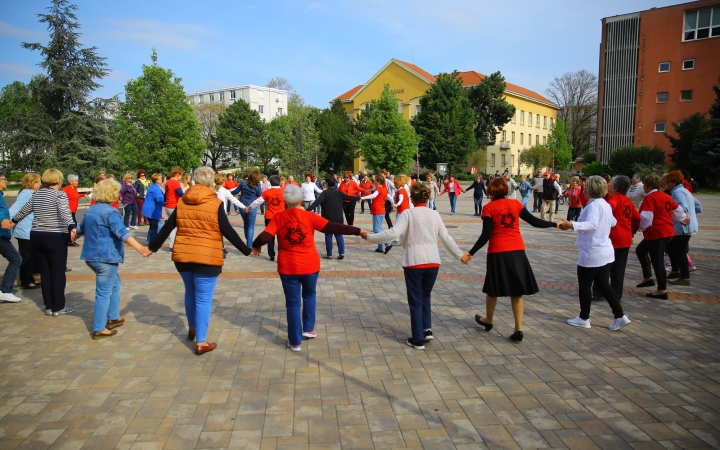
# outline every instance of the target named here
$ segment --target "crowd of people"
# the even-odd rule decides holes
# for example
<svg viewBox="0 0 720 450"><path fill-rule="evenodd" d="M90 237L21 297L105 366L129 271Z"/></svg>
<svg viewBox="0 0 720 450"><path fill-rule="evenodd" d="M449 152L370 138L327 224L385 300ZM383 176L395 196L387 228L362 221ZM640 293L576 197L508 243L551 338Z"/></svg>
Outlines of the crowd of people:
<svg viewBox="0 0 720 450"><path fill-rule="evenodd" d="M693 264L688 254L690 237L698 231L697 214L703 211L686 173L675 170L662 175L573 177L565 190L556 174L538 171L535 177L522 176L518 182L507 172L484 179L479 174L467 189L452 174L440 179L431 171L423 181L404 175L393 176L383 169L371 178L366 174L328 174L323 181L309 172L301 186L292 177L264 176L256 169L237 181L232 174L223 175L204 165L189 173L178 167L166 174L126 173L119 184L111 174L99 173L90 194L79 193L77 175L68 175L65 188L63 173L54 169L24 175L18 198L9 210L0 195L0 253L8 262L0 287L0 301L15 302L23 300L12 292L17 277L23 289L41 289L46 314L56 317L75 311L65 300L68 248L84 238L80 257L97 277L92 339L113 337L126 320L120 316L121 281L118 271L127 244L146 258L161 249L167 240L175 267L183 281L189 341L194 341L196 355L214 350L217 344L208 339L213 294L227 254L225 240L244 255L259 255L266 244L270 260L276 263L286 300L289 349L300 352L302 339L315 339L316 290L321 258L314 241L314 232L325 233L325 259L333 259L333 237L337 246L337 260L345 259L344 235L354 235L377 245L375 252L386 254L397 244L403 247L402 259L412 333L405 343L419 350L432 338L431 295L441 263L438 239L455 260L468 265L480 249L487 246L484 283L485 313L474 316L477 324L487 331L492 330L498 297L510 297L515 324L510 340L522 342L524 298L540 291L520 231L520 219L534 227L570 230L577 234L579 314L566 322L573 326L589 329L592 300L606 300L614 316L608 328L615 331L631 323L621 303L628 258L636 232L644 237L635 250L644 277L636 287L656 287L646 297L668 299L668 285L689 286ZM473 189L474 215L481 217L482 231L473 247L463 252L448 233L435 201L447 192L452 216L459 196ZM372 234L354 226L357 201L364 215L366 202L372 219ZM567 199L568 211L565 220L554 221L560 199ZM232 226L229 217L234 213L243 217L242 238ZM76 215L82 197L92 201L79 224ZM131 233L145 224L148 228L144 246ZM255 238L257 211L264 215L264 230ZM0 194L8 187L5 174L0 172ZM665 264L666 251L670 259L669 274ZM17 250L10 240L17 239Z"/></svg>

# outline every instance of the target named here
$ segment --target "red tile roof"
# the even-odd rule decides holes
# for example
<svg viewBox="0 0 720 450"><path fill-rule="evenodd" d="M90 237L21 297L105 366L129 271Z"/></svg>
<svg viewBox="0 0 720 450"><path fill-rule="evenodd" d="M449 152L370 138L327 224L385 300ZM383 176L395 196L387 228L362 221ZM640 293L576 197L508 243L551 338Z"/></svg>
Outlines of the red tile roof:
<svg viewBox="0 0 720 450"><path fill-rule="evenodd" d="M343 100L347 100L349 99L358 91L363 87L363 85L359 85L339 96L335 99L333 99L333 101L337 99Z"/></svg>
<svg viewBox="0 0 720 450"><path fill-rule="evenodd" d="M408 68L413 71L419 74L425 78L430 82L433 83L436 81L436 77L425 71L417 66L416 65L399 60L395 59L398 63L400 63Z"/></svg>
<svg viewBox="0 0 720 450"><path fill-rule="evenodd" d="M544 102L554 104L552 101L541 95L533 91L511 83L506 82L506 90L511 92L529 97ZM463 82L463 87L472 86L478 84L486 75L473 71L466 71L464 72L460 72L459 75Z"/></svg>

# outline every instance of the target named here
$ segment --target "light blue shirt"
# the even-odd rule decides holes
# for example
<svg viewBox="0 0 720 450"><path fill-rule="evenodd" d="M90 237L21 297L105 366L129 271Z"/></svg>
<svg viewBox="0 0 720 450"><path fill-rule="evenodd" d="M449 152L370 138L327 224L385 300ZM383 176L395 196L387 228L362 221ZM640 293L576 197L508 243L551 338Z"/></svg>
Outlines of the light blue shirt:
<svg viewBox="0 0 720 450"><path fill-rule="evenodd" d="M17 223L13 230L13 236L17 239L21 239L30 240L30 233L34 217L34 213L31 213ZM35 191L31 189L23 189L18 195L16 200L9 210L10 217L14 217L20 210L32 197Z"/></svg>

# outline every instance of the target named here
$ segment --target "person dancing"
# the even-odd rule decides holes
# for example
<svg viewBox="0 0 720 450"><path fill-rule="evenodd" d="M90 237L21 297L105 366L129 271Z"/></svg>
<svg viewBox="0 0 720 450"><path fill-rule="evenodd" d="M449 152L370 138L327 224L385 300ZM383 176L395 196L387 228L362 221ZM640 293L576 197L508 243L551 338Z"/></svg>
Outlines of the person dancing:
<svg viewBox="0 0 720 450"><path fill-rule="evenodd" d="M673 222L676 236L667 244L667 249L671 262L671 271L667 276L669 283L675 285L690 286L690 262L688 256L690 237L699 231L696 214L702 212L702 207L700 203L685 186L683 172L676 170L663 175L666 181L666 187L670 192L671 198L686 212L691 222L686 225L677 220Z"/></svg>
<svg viewBox="0 0 720 450"><path fill-rule="evenodd" d="M362 200L371 200L370 210L372 217L373 233L380 233L382 230L382 224L383 218L386 218L388 203L392 205L393 198L386 188L386 181L382 174L374 176L375 192L369 195L361 197ZM392 248L393 244L389 242L379 244L375 252L387 254ZM389 228L392 228L392 224L390 221Z"/></svg>
<svg viewBox="0 0 720 450"><path fill-rule="evenodd" d="M475 321L489 332L493 327L493 319L498 297L510 296L515 323L515 331L509 338L515 342L521 342L523 338L522 324L523 316L523 296L536 294L539 290L532 269L525 253L525 247L520 231L519 218L538 228L557 228L557 224L536 218L519 201L506 198L509 189L507 183L501 176L492 180L486 189L492 200L484 206L482 214L483 228L480 236L471 250L463 257L462 262L466 264L470 262L475 253L488 244L485 282L482 290L486 295L486 316L475 315Z"/></svg>

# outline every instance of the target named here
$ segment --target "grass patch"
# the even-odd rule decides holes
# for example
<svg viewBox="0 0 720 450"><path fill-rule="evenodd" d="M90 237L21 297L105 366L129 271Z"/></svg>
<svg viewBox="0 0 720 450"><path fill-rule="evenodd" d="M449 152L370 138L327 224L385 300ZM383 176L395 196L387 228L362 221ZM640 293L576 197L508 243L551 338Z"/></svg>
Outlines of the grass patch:
<svg viewBox="0 0 720 450"><path fill-rule="evenodd" d="M701 188L703 189L699 189L698 194L720 194L720 189L718 188Z"/></svg>

